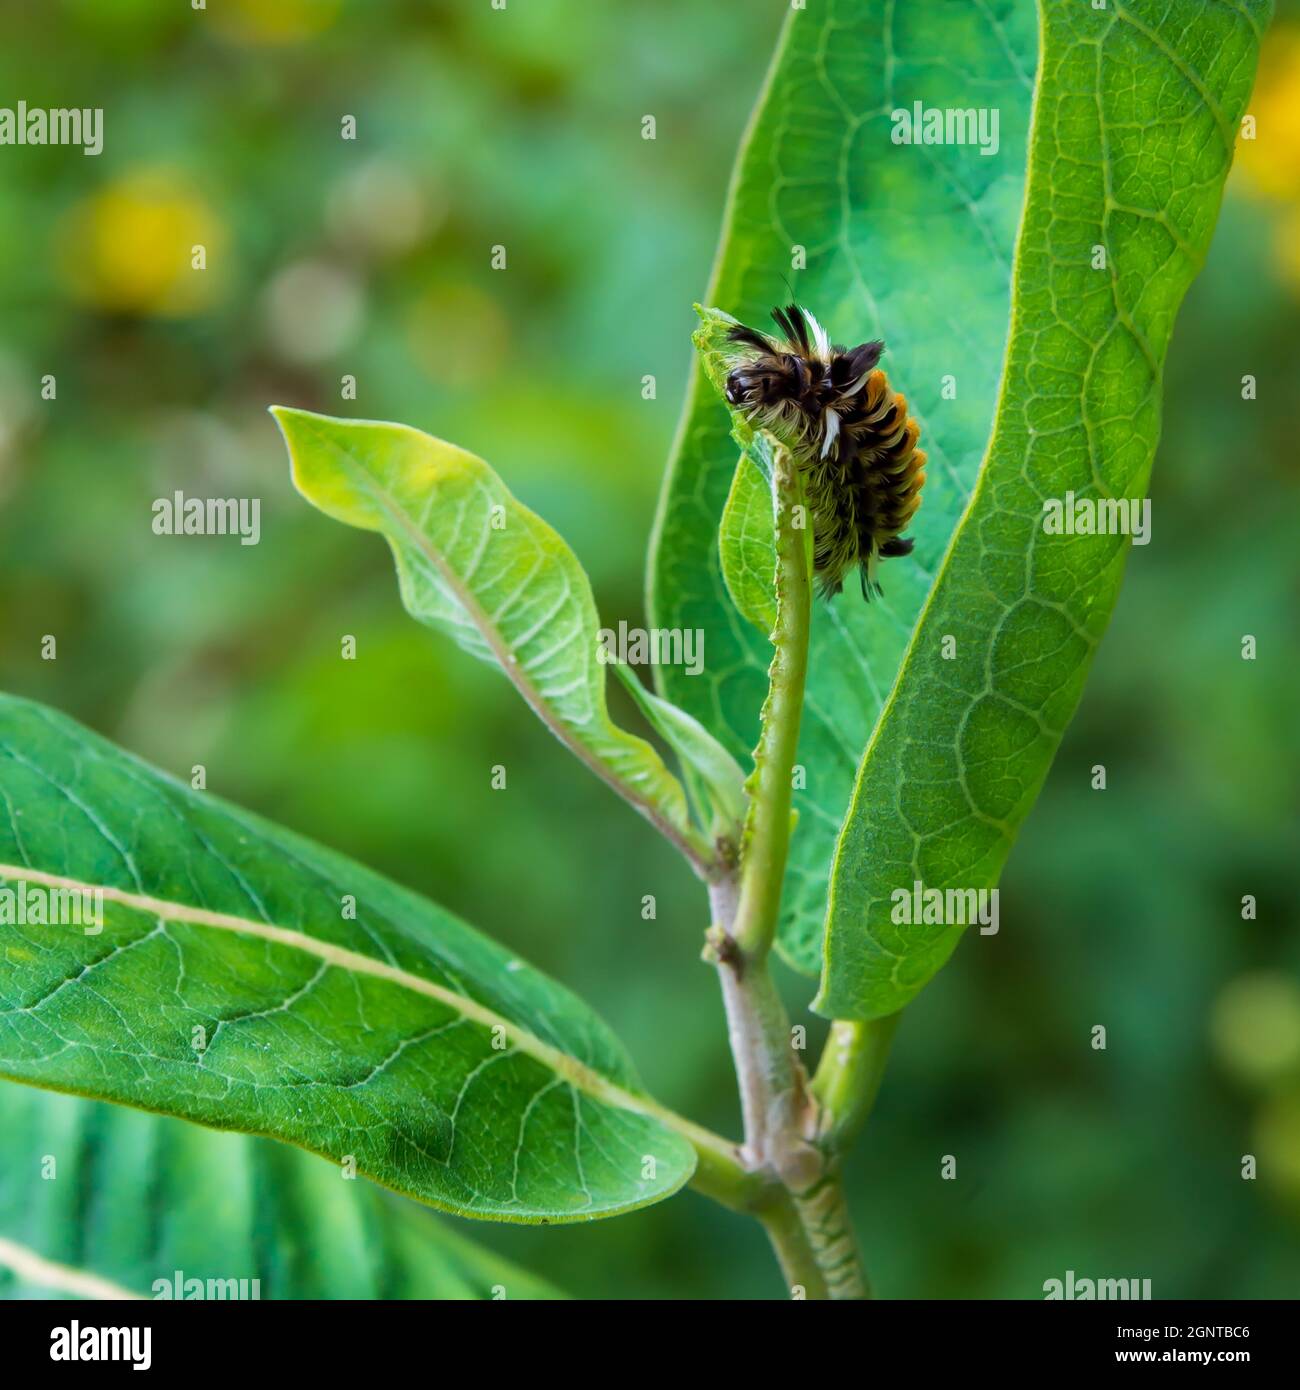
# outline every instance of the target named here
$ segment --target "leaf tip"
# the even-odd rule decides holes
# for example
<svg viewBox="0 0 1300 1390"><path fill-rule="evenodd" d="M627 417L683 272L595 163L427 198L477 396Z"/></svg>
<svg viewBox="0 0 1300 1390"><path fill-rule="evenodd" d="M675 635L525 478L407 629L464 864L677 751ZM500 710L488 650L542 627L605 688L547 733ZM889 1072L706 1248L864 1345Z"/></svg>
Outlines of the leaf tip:
<svg viewBox="0 0 1300 1390"><path fill-rule="evenodd" d="M271 405L266 408L276 422L287 444L292 445L306 429L313 427L352 424L352 421L329 416L297 407L278 405Z"/></svg>
<svg viewBox="0 0 1300 1390"><path fill-rule="evenodd" d="M266 408L275 421L288 450L291 468L297 482L299 450L304 443L307 431L312 423L327 421L327 417L299 408L280 405L271 405Z"/></svg>

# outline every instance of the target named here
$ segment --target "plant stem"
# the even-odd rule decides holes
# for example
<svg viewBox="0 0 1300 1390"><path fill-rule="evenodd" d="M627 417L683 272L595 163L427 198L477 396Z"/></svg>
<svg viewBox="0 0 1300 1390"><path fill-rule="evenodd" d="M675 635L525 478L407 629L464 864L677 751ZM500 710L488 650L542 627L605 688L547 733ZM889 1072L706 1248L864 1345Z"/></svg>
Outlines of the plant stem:
<svg viewBox="0 0 1300 1390"><path fill-rule="evenodd" d="M789 844L793 774L805 687L811 607L808 528L795 520L805 521L798 467L785 449L776 451L774 474L777 619L771 636L774 650L753 773L747 787L751 800L743 838L740 894L733 936L748 958L766 956L776 933Z"/></svg>
<svg viewBox="0 0 1300 1390"><path fill-rule="evenodd" d="M742 840L738 887L729 877L709 885L713 921L710 944L719 972L744 1116L746 1159L751 1165L780 1167L780 1141L797 1124L806 1104L806 1075L791 1045L789 1021L766 965L777 926L790 836L792 777L803 701L811 610L808 538L803 522L802 489L796 463L787 451L778 449L773 474L776 618L771 638L774 649L753 772L746 785L749 804Z"/></svg>
<svg viewBox="0 0 1300 1390"><path fill-rule="evenodd" d="M812 1084L812 1091L821 1111L820 1136L836 1149L841 1151L856 1136L872 1109L880 1086L894 1034L902 1012L884 1018L863 1022L838 1020L833 1023Z"/></svg>
<svg viewBox="0 0 1300 1390"><path fill-rule="evenodd" d="M831 1297L828 1283L820 1267L794 1202L788 1197L759 1214L774 1251L787 1286L793 1297L801 1289L803 1299L826 1300Z"/></svg>
<svg viewBox="0 0 1300 1390"><path fill-rule="evenodd" d="M870 1298L872 1293L861 1259L837 1164L832 1160L821 1178L808 1190L795 1196L794 1205L816 1263L827 1285L827 1297L834 1300L857 1300Z"/></svg>
<svg viewBox="0 0 1300 1390"><path fill-rule="evenodd" d="M653 1115L692 1144L696 1152L698 1163L689 1185L702 1194L736 1211L753 1212L771 1197L774 1185L771 1178L744 1163L737 1146L712 1132L656 1104L650 1104L644 1113Z"/></svg>
<svg viewBox="0 0 1300 1390"><path fill-rule="evenodd" d="M796 522L803 520L801 484L794 460L782 449L776 455L774 476L777 618L772 634L774 650L754 771L746 786L750 801L742 843L739 879L726 875L709 883L712 920L706 953L717 963L744 1118L743 1163L770 1176L781 1186L756 1212L768 1233L789 1287L809 1299L869 1297L843 1195L834 1153L819 1140L820 1117L802 1062L793 1047L789 1020L769 970L769 956L777 928L791 826L792 778L803 702L811 611L809 533Z"/></svg>
<svg viewBox="0 0 1300 1390"><path fill-rule="evenodd" d="M773 1164L773 1134L792 1124L806 1101L806 1076L792 1049L789 1021L763 957L749 958L741 951L735 938L736 889L733 881L709 885L713 920L709 941L717 965L741 1102L745 1137L742 1160L755 1170Z"/></svg>

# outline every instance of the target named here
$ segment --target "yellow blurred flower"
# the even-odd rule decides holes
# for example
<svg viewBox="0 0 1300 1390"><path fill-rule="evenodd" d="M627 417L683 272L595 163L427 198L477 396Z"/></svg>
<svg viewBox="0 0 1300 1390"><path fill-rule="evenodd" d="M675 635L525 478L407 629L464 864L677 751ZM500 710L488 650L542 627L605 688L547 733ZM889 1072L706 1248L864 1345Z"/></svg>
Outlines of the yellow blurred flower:
<svg viewBox="0 0 1300 1390"><path fill-rule="evenodd" d="M1254 1141L1260 1180L1294 1200L1300 1200L1300 1093L1290 1092L1275 1097L1261 1111L1255 1124Z"/></svg>
<svg viewBox="0 0 1300 1390"><path fill-rule="evenodd" d="M1232 980L1220 991L1211 1016L1210 1031L1220 1061L1244 1080L1264 1084L1300 1071L1300 985L1280 971L1257 970Z"/></svg>
<svg viewBox="0 0 1300 1390"><path fill-rule="evenodd" d="M1300 200L1300 26L1280 25L1268 32L1262 49L1256 84L1248 112L1256 120L1254 139L1238 138L1235 158L1253 192L1268 197L1292 202Z"/></svg>
<svg viewBox="0 0 1300 1390"><path fill-rule="evenodd" d="M1300 295L1300 201L1281 216L1273 230L1273 242L1274 254L1282 279Z"/></svg>
<svg viewBox="0 0 1300 1390"><path fill-rule="evenodd" d="M314 35L329 27L337 18L342 0L221 0L211 11L215 24L228 37L248 44L286 44Z"/></svg>
<svg viewBox="0 0 1300 1390"><path fill-rule="evenodd" d="M102 310L150 316L182 316L199 311L212 301L221 273L220 255L225 239L223 225L214 211L176 172L152 168L124 175L73 207L64 218L58 240L60 262L67 284L78 298Z"/></svg>

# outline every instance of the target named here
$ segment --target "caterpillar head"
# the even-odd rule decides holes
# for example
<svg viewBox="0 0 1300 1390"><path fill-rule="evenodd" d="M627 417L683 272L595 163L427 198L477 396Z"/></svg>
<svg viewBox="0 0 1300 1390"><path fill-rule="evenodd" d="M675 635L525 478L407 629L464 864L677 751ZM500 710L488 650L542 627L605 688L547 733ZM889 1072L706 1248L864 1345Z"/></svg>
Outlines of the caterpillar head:
<svg viewBox="0 0 1300 1390"><path fill-rule="evenodd" d="M878 362L885 345L879 341L864 343L849 350L830 343L824 329L810 312L794 304L775 309L772 316L783 334L779 340L740 324L729 330L728 340L736 346L735 360L723 386L727 401L757 427L765 429L790 448L819 448L823 455L833 447L839 432L838 412L848 407Z"/></svg>

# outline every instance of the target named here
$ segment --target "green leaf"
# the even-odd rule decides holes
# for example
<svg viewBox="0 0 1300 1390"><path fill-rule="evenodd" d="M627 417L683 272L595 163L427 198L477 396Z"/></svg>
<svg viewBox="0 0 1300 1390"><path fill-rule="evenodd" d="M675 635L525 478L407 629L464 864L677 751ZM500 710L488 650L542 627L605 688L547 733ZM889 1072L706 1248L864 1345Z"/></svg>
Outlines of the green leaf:
<svg viewBox="0 0 1300 1390"><path fill-rule="evenodd" d="M978 488L947 555L891 696L863 760L834 867L820 1013L866 1019L891 1014L913 997L951 954L962 926L894 923L892 894L921 882L928 888L991 889L1080 698L1088 667L1115 603L1130 542L1124 535L1052 535L1044 530L1044 499L1145 497L1159 431L1162 366L1176 311L1208 250L1239 122L1250 94L1267 0L1179 8L1156 0L1122 0L1105 11L1059 2L1044 5L1043 44L1025 210L1015 267L1013 327L993 436ZM1105 247L1106 268L1093 268L1094 247ZM944 655L944 636L955 638L955 656Z"/></svg>
<svg viewBox="0 0 1300 1390"><path fill-rule="evenodd" d="M0 1076L288 1141L355 1168L386 1186L460 1215L510 1221L578 1221L632 1210L671 1195L692 1175L695 1155L641 1091L627 1054L598 1018L575 997L440 908L351 862L154 771L64 717L5 695L0 700L0 881L14 891L0 895ZM53 901L49 888L103 890L103 931L38 924L18 903Z"/></svg>
<svg viewBox="0 0 1300 1390"><path fill-rule="evenodd" d="M737 609L762 633L769 634L776 624L776 597L773 579L775 564L773 501L771 487L747 451L741 455L723 513L719 536L721 570L729 594Z"/></svg>
<svg viewBox="0 0 1300 1390"><path fill-rule="evenodd" d="M621 794L697 863L709 856L691 829L684 791L650 744L613 726L607 713L604 668L599 659L600 626L588 578L559 534L514 498L487 464L462 449L403 425L333 418L281 407L272 407L289 449L295 485L307 500L337 521L383 534L394 553L404 605L421 622L452 637L463 649L503 670L550 730L586 765Z"/></svg>
<svg viewBox="0 0 1300 1390"><path fill-rule="evenodd" d="M718 537L719 559L723 581L736 609L767 638L775 625L777 609L774 578L776 565L772 443L765 434L755 431L743 415L733 412L731 434L741 452L724 508ZM722 397L729 368L727 334L738 320L723 311L698 305L694 307L702 322L691 338L707 376Z"/></svg>
<svg viewBox="0 0 1300 1390"><path fill-rule="evenodd" d="M159 1296L166 1284L202 1280L206 1297L239 1291L225 1284L210 1290L207 1281L247 1280L243 1295L265 1299L508 1299L560 1298L547 1284L453 1231L447 1223L362 1179L343 1180L339 1170L296 1148L7 1082L0 1085L0 1298Z"/></svg>
<svg viewBox="0 0 1300 1390"><path fill-rule="evenodd" d="M744 819L746 808L743 771L728 751L693 717L670 702L650 692L625 664L616 663L614 669L647 720L673 750L681 761L684 774L705 825L715 835L737 833Z"/></svg>
<svg viewBox="0 0 1300 1390"><path fill-rule="evenodd" d="M885 338L883 365L919 420L930 463L923 504L913 529L915 556L883 566L884 599L868 605L854 591L815 606L798 758L807 782L794 793L800 823L791 845L779 947L788 961L809 974L819 971L827 888L836 840L852 794L856 770L956 522L969 498L990 428L1008 319L1010 267L1022 190L1036 48L1036 15L1032 4L823 0L792 13L739 162L708 303L758 327L787 295L784 277L839 341ZM651 609L657 626L705 629L709 663L704 675L687 680L668 668L658 672L662 692L702 721L740 759L754 747L766 686L768 613L761 605L762 552L736 546L724 580L717 536L738 463L732 421L701 360L694 373L678 450L665 485L652 561ZM929 106L997 108L1000 141L993 156L966 145L895 146L890 111L919 98ZM756 478L741 470L726 530L750 535L760 512ZM944 374L957 377L957 399L942 399ZM797 247L806 250L807 269L790 270Z"/></svg>

